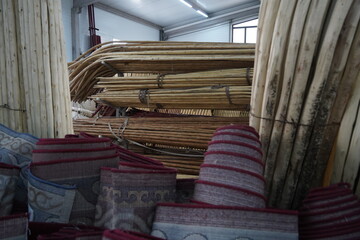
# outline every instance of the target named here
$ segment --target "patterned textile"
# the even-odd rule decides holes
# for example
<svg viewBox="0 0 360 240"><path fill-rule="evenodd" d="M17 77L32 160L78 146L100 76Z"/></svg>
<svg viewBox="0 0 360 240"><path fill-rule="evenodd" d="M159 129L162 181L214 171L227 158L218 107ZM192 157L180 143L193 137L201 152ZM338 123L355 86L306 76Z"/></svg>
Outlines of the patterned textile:
<svg viewBox="0 0 360 240"><path fill-rule="evenodd" d="M199 180L196 181L194 194L193 199L198 202L209 204L217 205L236 206L248 207L257 208L265 208L266 204L266 198L261 194L239 187L235 187L223 184L216 183Z"/></svg>
<svg viewBox="0 0 360 240"><path fill-rule="evenodd" d="M252 156L258 159L262 159L262 153L261 149L251 144L241 142L237 141L227 140L223 140L221 141L211 141L208 145L208 151L221 151L238 153L243 154L250 156Z"/></svg>
<svg viewBox="0 0 360 240"><path fill-rule="evenodd" d="M151 235L171 240L235 240L239 239L264 240L298 240L298 220L296 211L275 210L219 206L180 204L162 203L157 207Z"/></svg>
<svg viewBox="0 0 360 240"><path fill-rule="evenodd" d="M303 202L302 206L299 211L299 231L302 239L335 239L360 239L360 201L357 196L352 193L350 184L344 183L339 183L328 187L316 188L311 190Z"/></svg>
<svg viewBox="0 0 360 240"><path fill-rule="evenodd" d="M22 212L26 211L27 205L27 183L26 168L32 159L32 152L38 139L35 137L28 134L20 133L14 131L0 124L0 162L5 163L16 166L21 168L20 176L19 180L17 184L14 202L13 211L16 212Z"/></svg>
<svg viewBox="0 0 360 240"><path fill-rule="evenodd" d="M260 175L263 175L264 168L264 164L261 160L248 155L230 152L222 151L208 151L205 153L204 162L206 164L212 164L226 166L245 170L253 172Z"/></svg>
<svg viewBox="0 0 360 240"><path fill-rule="evenodd" d="M22 240L27 239L28 221L27 214L19 214L15 215L12 215L4 217L0 217L0 239L3 240Z"/></svg>
<svg viewBox="0 0 360 240"><path fill-rule="evenodd" d="M163 240L165 239L155 237L148 235L130 231L123 231L116 229L118 230L106 230L104 231L102 240Z"/></svg>
<svg viewBox="0 0 360 240"><path fill-rule="evenodd" d="M245 189L252 191L259 194L264 195L265 182L265 178L261 175L245 170L226 166L209 164L201 164L201 170L199 176L199 180L216 183L223 184L230 186L240 186Z"/></svg>
<svg viewBox="0 0 360 240"><path fill-rule="evenodd" d="M69 223L78 224L93 225L95 214L95 208L99 192L100 168L103 166L116 167L119 160L118 154L114 154L112 155L99 157L72 159L34 163L30 164L30 170L32 175L37 178L36 184L32 185L36 190L47 196L55 191L60 197L56 202L57 202L56 206L62 209L63 213L71 212L67 222L65 216L57 219L49 216L46 221ZM35 202L32 201L32 206L38 206L37 208L33 209L34 215L43 217L43 211L37 211L35 210L45 209L49 207L45 201L42 206L39 201ZM48 182L46 186L39 188L39 184ZM45 211L47 217L51 213L49 208L49 211ZM75 196L73 201L71 201L73 192L75 192ZM66 187L66 191L64 191L64 187ZM69 193L69 197L65 195ZM63 189L58 190L59 187ZM53 191L50 191L51 187Z"/></svg>
<svg viewBox="0 0 360 240"><path fill-rule="evenodd" d="M100 193L97 204L95 225L101 227L112 229L116 228L144 233L146 234L150 233L153 219L156 203L174 201L175 199L176 171L172 169L162 168L163 170L154 169L150 166L148 170L123 170L111 168L101 168Z"/></svg>
<svg viewBox="0 0 360 240"><path fill-rule="evenodd" d="M245 125L238 125L234 124L236 125L230 125L218 128L217 130L216 128L215 134L218 133L232 133L243 134L251 136L257 138L259 138L259 135L253 127Z"/></svg>
<svg viewBox="0 0 360 240"><path fill-rule="evenodd" d="M0 217L10 215L12 210L13 202L15 195L16 187L19 177L20 172L20 168L15 166L3 163L0 162Z"/></svg>
<svg viewBox="0 0 360 240"><path fill-rule="evenodd" d="M263 176L264 165L262 162L262 155L261 144L257 132L251 127L243 125L230 125L217 129L208 145L208 148L204 158L204 163L200 167L199 179L196 183L192 201L205 204L260 208L266 207L266 199L264 195L265 187L265 180Z"/></svg>
<svg viewBox="0 0 360 240"><path fill-rule="evenodd" d="M212 138L213 141L236 141L246 143L258 148L261 148L261 143L258 138L248 134L240 133L228 132L224 131L226 132L215 132Z"/></svg>

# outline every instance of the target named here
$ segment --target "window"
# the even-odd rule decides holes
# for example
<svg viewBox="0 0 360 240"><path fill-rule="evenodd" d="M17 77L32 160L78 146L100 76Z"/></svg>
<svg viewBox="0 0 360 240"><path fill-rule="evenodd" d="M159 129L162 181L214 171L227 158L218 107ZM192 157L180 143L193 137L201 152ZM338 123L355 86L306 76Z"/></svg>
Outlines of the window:
<svg viewBox="0 0 360 240"><path fill-rule="evenodd" d="M258 19L257 19L238 24L234 24L232 28L233 33L232 36L232 42L237 43L256 43Z"/></svg>

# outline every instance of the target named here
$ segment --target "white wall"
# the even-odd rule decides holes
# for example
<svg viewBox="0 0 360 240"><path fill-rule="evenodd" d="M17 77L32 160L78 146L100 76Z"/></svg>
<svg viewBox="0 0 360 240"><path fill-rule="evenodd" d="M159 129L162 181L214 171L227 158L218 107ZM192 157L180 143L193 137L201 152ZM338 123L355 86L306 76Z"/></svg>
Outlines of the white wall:
<svg viewBox="0 0 360 240"><path fill-rule="evenodd" d="M61 1L62 11L62 16L64 32L64 36L66 47L66 58L68 62L71 61L72 61L72 35L71 14L71 10L73 6L73 0L63 0Z"/></svg>
<svg viewBox="0 0 360 240"><path fill-rule="evenodd" d="M205 42L229 42L230 36L230 23L228 23L215 27L199 31L183 35L167 39L169 40L167 41L184 41Z"/></svg>
<svg viewBox="0 0 360 240"><path fill-rule="evenodd" d="M141 24L113 14L97 8L95 8L95 21L96 27L100 30L96 33L101 36L101 42L111 41L114 39L124 40L153 41L159 41L159 30Z"/></svg>

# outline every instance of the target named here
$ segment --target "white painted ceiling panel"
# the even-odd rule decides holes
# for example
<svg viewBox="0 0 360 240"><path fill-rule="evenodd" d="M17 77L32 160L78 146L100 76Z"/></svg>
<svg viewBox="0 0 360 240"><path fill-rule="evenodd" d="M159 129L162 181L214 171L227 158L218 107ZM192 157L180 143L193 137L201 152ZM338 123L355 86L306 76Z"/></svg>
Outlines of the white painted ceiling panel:
<svg viewBox="0 0 360 240"><path fill-rule="evenodd" d="M206 18L197 13L194 9L188 7L178 0L99 0L98 2L106 5L112 8L117 9L163 27L174 25L191 20L198 21ZM193 3L201 8L209 15L214 14L217 12L233 8L245 3L252 2L257 2L260 0L186 0L190 3Z"/></svg>
<svg viewBox="0 0 360 240"><path fill-rule="evenodd" d="M161 26L166 26L178 23L186 20L195 18L199 19L204 18L199 15L192 9L188 7L182 3L178 0L101 0L100 2L114 8L125 12L151 22Z"/></svg>
<svg viewBox="0 0 360 240"><path fill-rule="evenodd" d="M250 1L248 0L192 0L200 6L205 10L210 13L212 13L220 11L239 6L239 5Z"/></svg>

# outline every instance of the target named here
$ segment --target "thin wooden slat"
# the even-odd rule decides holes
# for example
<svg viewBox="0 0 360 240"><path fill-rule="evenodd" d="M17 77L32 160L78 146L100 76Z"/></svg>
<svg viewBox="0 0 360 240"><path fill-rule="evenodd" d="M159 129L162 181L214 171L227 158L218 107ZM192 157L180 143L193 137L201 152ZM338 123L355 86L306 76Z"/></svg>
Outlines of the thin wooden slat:
<svg viewBox="0 0 360 240"><path fill-rule="evenodd" d="M263 95L263 99L261 115L260 125L258 130L261 137L263 154L263 160L266 164L268 159L267 158L268 147L270 143L270 138L274 122L274 119L276 110L280 96L280 90L279 88L282 84L283 73L282 69L284 64L287 50L289 32L291 28L293 13L296 5L296 1L281 1L275 23L274 28L275 33L271 41L272 43L268 60L271 64L267 68L265 88ZM269 162L266 166L265 173L265 177L270 180L272 176L272 171L267 170L273 168L273 163Z"/></svg>

